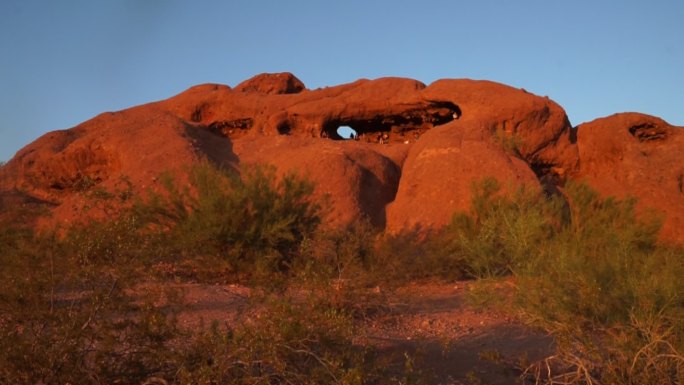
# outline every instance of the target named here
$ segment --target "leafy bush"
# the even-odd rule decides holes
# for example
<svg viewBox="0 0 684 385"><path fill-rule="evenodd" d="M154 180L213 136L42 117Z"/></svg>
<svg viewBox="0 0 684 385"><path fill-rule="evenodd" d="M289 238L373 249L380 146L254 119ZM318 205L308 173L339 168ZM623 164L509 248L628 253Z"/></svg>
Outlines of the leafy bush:
<svg viewBox="0 0 684 385"><path fill-rule="evenodd" d="M522 159L523 158L520 152L524 145L524 142L521 136L517 133L506 132L504 128L500 127L495 127L492 129L493 137L495 143L499 144L504 151L508 154Z"/></svg>
<svg viewBox="0 0 684 385"><path fill-rule="evenodd" d="M449 225L434 237L435 253L455 270L461 269L466 277L483 278L492 278L510 274L512 270L526 261L530 255L536 253L552 235L556 229L560 207L557 202L547 202L538 192L523 188L517 189L509 196L502 194L500 185L495 179L487 178L473 185L472 211L468 213L456 213Z"/></svg>
<svg viewBox="0 0 684 385"><path fill-rule="evenodd" d="M681 383L684 374L684 291L684 251L657 243L660 221L647 213L636 216L634 199L602 198L585 184L569 183L561 189L562 195L545 199L540 195L522 189L510 195L501 195L499 184L490 179L474 185L473 212L456 214L452 222L436 239L438 253L464 267L469 276L487 278L513 274L517 287L517 302L526 317L544 327L557 338L559 354L537 367L536 380L540 383L601 383L622 384ZM541 376L550 371L556 373L548 377Z"/></svg>
<svg viewBox="0 0 684 385"><path fill-rule="evenodd" d="M635 200L602 199L585 185L572 184L563 189L569 203L570 218L563 228L517 271L519 301L526 314L556 335L561 351L561 361L569 373L561 373L574 383L659 384L681 383L684 378L684 283L684 251L657 244L659 221L647 215L635 216Z"/></svg>
<svg viewBox="0 0 684 385"><path fill-rule="evenodd" d="M465 276L463 262L445 253L443 249L445 242L440 233L426 231L418 227L393 234L381 232L366 219L360 219L342 228L330 229L316 232L314 236L303 240L300 259L302 263L295 267L297 271L307 277L325 281L338 281L349 282L366 288L380 285L386 288L392 288L414 280L459 279Z"/></svg>
<svg viewBox="0 0 684 385"><path fill-rule="evenodd" d="M347 280L371 269L375 259L375 241L379 232L367 220L363 219L342 228L329 228L315 233L304 239L299 250L301 257L296 268L299 272L325 280L337 279L342 280Z"/></svg>
<svg viewBox="0 0 684 385"><path fill-rule="evenodd" d="M149 246L151 235L142 233L142 224L138 217L127 214L123 214L117 218L105 221L93 221L83 224L78 224L67 230L63 243L71 257L81 266L116 266L137 265L147 258L148 254L153 248Z"/></svg>
<svg viewBox="0 0 684 385"><path fill-rule="evenodd" d="M15 384L109 383L124 380L133 383L142 381L149 371L163 364L164 351L159 348L175 333L172 318L153 307L143 305L154 299L141 296L134 298L127 293L131 288L130 269L102 263L102 259L94 259L86 265L76 256L70 254L70 246L51 235L31 235L11 253L2 253L2 268L0 272L3 288L0 294L0 383Z"/></svg>
<svg viewBox="0 0 684 385"><path fill-rule="evenodd" d="M363 384L379 377L380 369L375 367L372 352L353 343L354 331L351 321L345 314L330 308L312 307L312 302L296 303L279 299L268 299L266 305L265 314L253 323L236 328L221 328L216 324L204 331L185 353L185 361L177 371L176 382L180 384L201 384L206 383L239 384L270 383L281 384Z"/></svg>
<svg viewBox="0 0 684 385"><path fill-rule="evenodd" d="M661 308L684 293L678 291L684 288L671 274L679 272L683 267L672 254L673 250L657 245L658 220L636 217L633 200L620 201L610 198L602 199L585 185L570 185L564 190L570 201L570 221L536 252L531 255L526 264L516 271L522 286L532 295L542 294L565 300L562 308L552 309L548 306L540 307L540 311L547 311L543 318L554 318L561 323L583 317L609 325L615 322L629 322L630 313L640 301L650 297L648 301L654 307ZM530 290L537 285L545 282L549 285L542 290Z"/></svg>
<svg viewBox="0 0 684 385"><path fill-rule="evenodd" d="M313 185L293 174L288 174L277 179L273 167L257 166L244 168L242 176L204 163L192 169L189 176L192 188L180 189L176 179L164 177L165 193L151 193L149 200L137 204L136 211L144 221L168 230L168 244L185 256L211 255L223 258L229 262L236 271L269 273L287 270L295 257L301 241L315 231L320 221L320 206L312 200Z"/></svg>

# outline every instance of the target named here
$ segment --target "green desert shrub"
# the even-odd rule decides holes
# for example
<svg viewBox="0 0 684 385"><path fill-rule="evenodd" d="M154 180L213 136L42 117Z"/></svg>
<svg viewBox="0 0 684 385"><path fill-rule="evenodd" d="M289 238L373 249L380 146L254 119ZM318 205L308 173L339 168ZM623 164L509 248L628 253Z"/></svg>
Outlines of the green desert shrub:
<svg viewBox="0 0 684 385"><path fill-rule="evenodd" d="M152 244L154 234L142 230L143 223L139 218L126 212L112 219L101 221L90 221L86 223L75 225L65 231L66 234L62 242L70 257L83 267L88 266L100 267L105 266L139 266L149 259L150 253L154 251Z"/></svg>
<svg viewBox="0 0 684 385"><path fill-rule="evenodd" d="M360 289L378 288L390 289L414 280L453 278L456 267L448 265L433 252L433 245L429 241L430 235L415 229L393 234L384 233L372 225L368 219L360 219L340 228L326 228L316 232L312 237L304 239L301 245L298 261L294 268L298 278L303 278L313 283L321 283L330 282Z"/></svg>
<svg viewBox="0 0 684 385"><path fill-rule="evenodd" d="M554 383L668 384L681 383L684 372L684 281L684 250L658 243L660 220L647 212L637 215L635 199L602 198L584 183L568 183L561 190L561 194L550 198L522 189L509 195L500 194L500 185L491 179L474 185L472 212L457 214L435 241L441 258L462 266L469 276L483 278L512 275L517 286L516 301L525 317L543 327L555 336L559 349L559 354L537 367L535 378L539 383Z"/></svg>
<svg viewBox="0 0 684 385"><path fill-rule="evenodd" d="M646 216L636 217L634 200L603 199L585 185L571 184L563 190L569 201L569 219L537 253L531 254L526 263L515 271L522 285L530 284L529 289L540 283L547 283L548 287L538 291L529 290L533 295L542 292L564 300L557 309L546 306L539 308L548 312L544 318L554 317L561 322L585 318L605 324L628 321L631 312L641 307L639 301L647 299L655 308L660 308L683 294L680 290L684 288L671 274L680 272L683 266L673 254L675 250L657 244L659 221Z"/></svg>
<svg viewBox="0 0 684 385"><path fill-rule="evenodd" d="M143 220L167 231L169 245L185 256L211 255L219 257L229 262L236 271L249 272L259 271L268 273L287 270L296 256L301 241L315 231L320 221L321 206L312 199L313 185L292 173L277 178L274 168L265 166L244 167L242 175L204 163L189 171L190 188L181 189L177 179L164 177L165 192L151 193L149 199L136 205L136 211Z"/></svg>
<svg viewBox="0 0 684 385"><path fill-rule="evenodd" d="M660 222L649 214L635 215L635 201L600 197L585 184L570 184L563 190L568 203L569 219L539 252L531 255L527 263L514 271L517 279L519 303L525 314L553 333L557 338L566 372L560 374L572 379L572 383L659 384L681 383L684 378L684 287L684 253L681 249L659 244L657 238Z"/></svg>
<svg viewBox="0 0 684 385"><path fill-rule="evenodd" d="M323 280L337 279L342 280L347 280L369 271L376 260L375 247L378 230L372 226L368 220L362 219L340 228L326 228L312 234L301 242L298 263L295 267L298 272L312 278L317 278Z"/></svg>
<svg viewBox="0 0 684 385"><path fill-rule="evenodd" d="M113 383L117 381L124 383L140 383L148 373L163 364L164 350L159 348L174 334L173 318L154 307L144 306L154 300L145 295L131 296L132 282L130 270L95 259L84 265L78 256L71 254L72 247L53 235L33 235L28 242L22 244L11 254L2 253L0 273L3 289L0 293L0 383L15 384Z"/></svg>
<svg viewBox="0 0 684 385"><path fill-rule="evenodd" d="M6 196L0 195L0 257L9 261L13 259L15 254L20 254L35 247L32 244L34 237L33 227L37 219L46 214L46 208L39 204L25 202L20 198L11 193Z"/></svg>
<svg viewBox="0 0 684 385"><path fill-rule="evenodd" d="M334 309L317 307L308 301L294 303L288 299L266 299L264 314L250 323L235 328L221 327L215 323L201 333L187 349L181 367L176 370L175 384L203 384L207 383L242 384L268 383L273 384L366 384L378 379L381 368L375 367L372 352L353 343L354 331L352 321L347 315Z"/></svg>
<svg viewBox="0 0 684 385"><path fill-rule="evenodd" d="M28 245L32 241L33 233L28 227L13 225L13 220L9 219L0 219L0 258L2 258L4 262L20 257L16 254L20 254Z"/></svg>
<svg viewBox="0 0 684 385"><path fill-rule="evenodd" d="M520 152L524 145L524 142L521 136L517 133L511 133L507 132L501 127L496 127L492 130L494 141L499 144L504 151L508 154L522 159L523 158Z"/></svg>
<svg viewBox="0 0 684 385"><path fill-rule="evenodd" d="M509 275L511 271L529 259L530 255L538 252L557 230L561 206L555 201L547 202L539 192L523 188L515 189L510 195L502 194L500 183L491 177L473 184L472 211L467 213L456 213L449 224L433 238L434 253L445 264L451 266L451 270L457 273L461 270L461 276L477 278L490 278Z"/></svg>

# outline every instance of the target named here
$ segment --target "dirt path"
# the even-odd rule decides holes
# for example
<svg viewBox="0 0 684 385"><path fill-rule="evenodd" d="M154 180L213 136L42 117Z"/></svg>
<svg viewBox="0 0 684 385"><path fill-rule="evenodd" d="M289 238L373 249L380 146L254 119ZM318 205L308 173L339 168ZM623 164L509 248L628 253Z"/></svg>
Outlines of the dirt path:
<svg viewBox="0 0 684 385"><path fill-rule="evenodd" d="M388 365L400 368L405 365L405 352L414 358L414 367L440 384L478 384L503 385L519 383L519 367L522 362L538 360L553 353L553 344L550 337L523 324L505 312L472 306L467 299L467 293L474 285L470 282L459 282L448 284L411 284L382 295L385 303L381 311L371 313L357 320L359 333L356 342L374 346L391 358ZM247 322L256 313L251 304L252 289L237 285L217 285L183 284L178 286L184 293L187 306L179 315L180 326L191 328L216 320L220 322L237 323ZM503 284L495 290L504 297L510 288Z"/></svg>

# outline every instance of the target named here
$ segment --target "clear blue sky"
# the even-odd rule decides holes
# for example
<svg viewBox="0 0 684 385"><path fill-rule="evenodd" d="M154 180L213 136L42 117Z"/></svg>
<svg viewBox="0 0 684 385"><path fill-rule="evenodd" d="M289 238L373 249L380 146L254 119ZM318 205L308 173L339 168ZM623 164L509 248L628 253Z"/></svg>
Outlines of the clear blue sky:
<svg viewBox="0 0 684 385"><path fill-rule="evenodd" d="M427 83L440 78L470 78L495 80L553 98L565 108L573 125L617 112L638 111L659 116L674 124L684 125L684 0L572 0L477 0L463 1L343 0L268 0L183 1L165 0L0 0L0 160L8 160L16 151L47 131L71 127L98 114L168 97L198 83L212 82L233 85L260 72L292 71L310 88L385 76L411 77Z"/></svg>

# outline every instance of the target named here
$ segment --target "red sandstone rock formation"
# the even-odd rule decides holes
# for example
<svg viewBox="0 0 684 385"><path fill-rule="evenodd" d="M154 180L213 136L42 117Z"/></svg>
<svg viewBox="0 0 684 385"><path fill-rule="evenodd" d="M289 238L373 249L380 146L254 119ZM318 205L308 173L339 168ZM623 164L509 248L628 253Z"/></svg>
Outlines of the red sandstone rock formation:
<svg viewBox="0 0 684 385"><path fill-rule="evenodd" d="M492 176L502 182L502 186L515 188L521 185L538 186L538 180L529 165L519 158L502 150L501 146L487 132L456 122L427 131L410 150L402 171L402 175L396 198L388 208L387 226L389 231L395 232L416 227L437 227L447 224L454 212L468 210L470 206L472 183L486 176Z"/></svg>
<svg viewBox="0 0 684 385"><path fill-rule="evenodd" d="M453 211L468 208L472 181L491 175L509 186L557 183L570 176L589 177L601 192L637 195L646 207L654 195L640 185L660 181L653 171L667 166L668 199L679 210L665 223L670 237L681 239L682 203L681 182L682 167L673 154L683 149L681 130L655 120L621 122L609 117L605 126L615 127L615 134L605 134L601 120L580 126L579 147L564 110L554 102L519 89L487 81L459 80L440 80L428 86L412 79L388 78L369 80L309 91L293 74L261 74L234 87L211 84L197 86L169 99L98 116L71 129L48 133L23 149L0 171L0 189L4 195L52 203L55 220L70 220L82 213L82 191L97 186L112 189L127 177L136 193L158 186L157 176L164 170L181 171L203 157L224 166L237 168L246 163L272 163L281 172L295 170L317 182L317 194L329 196L333 208L327 223L337 226L366 215L378 226L394 231L413 226L440 226L447 222ZM647 170L635 159L624 164L624 173L614 176L624 189L613 191L603 175L610 173L604 166L622 167L616 154L623 153L635 158L645 151L649 153ZM356 140L343 141L336 129L346 125L356 130ZM651 130L664 130L665 134L650 135Z"/></svg>
<svg viewBox="0 0 684 385"><path fill-rule="evenodd" d="M578 178L584 179L602 194L620 197L635 197L639 199L637 207L642 210L655 209L664 219L662 237L684 243L684 128L675 127L658 118L638 113L622 113L599 119L578 126L578 144L581 163Z"/></svg>
<svg viewBox="0 0 684 385"><path fill-rule="evenodd" d="M285 73L269 74L261 74L245 81L235 87L235 90L245 92L256 92L268 94L291 94L298 93L305 90L305 85L300 80L290 73Z"/></svg>

